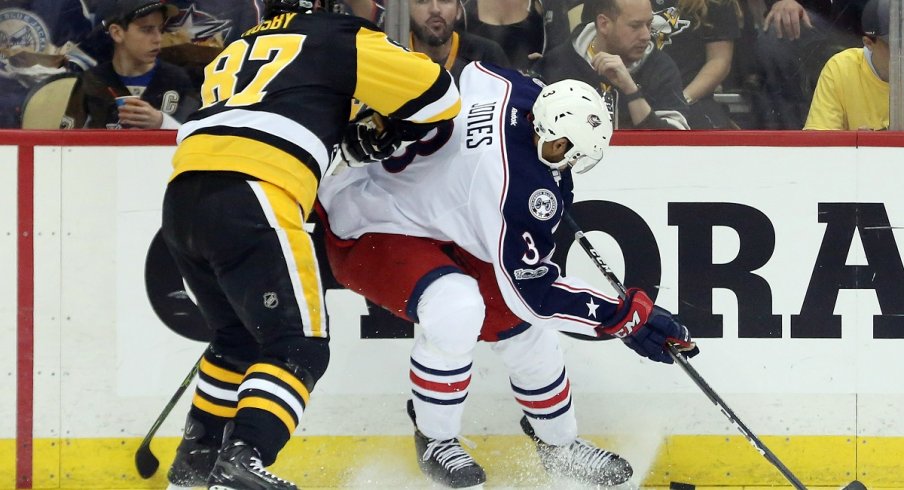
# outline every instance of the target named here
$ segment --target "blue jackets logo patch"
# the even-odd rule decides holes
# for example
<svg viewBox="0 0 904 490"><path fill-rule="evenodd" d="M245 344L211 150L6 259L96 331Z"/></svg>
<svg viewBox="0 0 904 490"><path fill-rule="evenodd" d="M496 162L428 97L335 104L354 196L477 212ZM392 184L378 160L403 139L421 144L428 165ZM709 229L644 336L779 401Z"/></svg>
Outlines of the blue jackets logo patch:
<svg viewBox="0 0 904 490"><path fill-rule="evenodd" d="M538 189L532 193L529 199L529 208L532 215L539 220L544 221L551 219L556 213L558 205L557 199L553 193L546 189Z"/></svg>

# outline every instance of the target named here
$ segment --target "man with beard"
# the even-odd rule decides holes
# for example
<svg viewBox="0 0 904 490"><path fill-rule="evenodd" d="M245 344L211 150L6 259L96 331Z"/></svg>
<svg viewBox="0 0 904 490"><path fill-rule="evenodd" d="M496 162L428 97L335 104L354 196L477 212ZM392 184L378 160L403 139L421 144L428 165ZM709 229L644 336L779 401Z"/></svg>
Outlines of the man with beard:
<svg viewBox="0 0 904 490"><path fill-rule="evenodd" d="M413 51L424 53L435 62L444 66L457 80L464 66L473 61L480 61L505 67L509 67L509 60L500 46L494 41L472 34L454 31L455 22L462 17L463 10L459 0L409 0L410 24L411 34L409 48Z"/></svg>
<svg viewBox="0 0 904 490"><path fill-rule="evenodd" d="M584 8L591 8L595 18L572 36L571 40L549 51L533 68L549 83L569 78L581 80L601 90L614 115L613 122L616 129L689 129L685 115L688 107L683 96L683 86L679 70L672 59L665 53L657 49L651 41L652 6L649 0L589 0Z"/></svg>

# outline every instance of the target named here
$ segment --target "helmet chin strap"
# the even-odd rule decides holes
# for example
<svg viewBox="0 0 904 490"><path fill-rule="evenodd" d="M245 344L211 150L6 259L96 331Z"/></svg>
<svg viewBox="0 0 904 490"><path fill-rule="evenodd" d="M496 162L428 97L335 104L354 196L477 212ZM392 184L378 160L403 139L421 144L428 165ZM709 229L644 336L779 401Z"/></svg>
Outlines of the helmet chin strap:
<svg viewBox="0 0 904 490"><path fill-rule="evenodd" d="M583 174L587 172L599 163L602 160L596 160L591 163L584 165L582 165L580 169L576 170L575 172L579 174ZM586 158L590 158L586 156L582 158L588 159ZM577 166L577 162L576 162L574 166Z"/></svg>
<svg viewBox="0 0 904 490"><path fill-rule="evenodd" d="M564 155L563 159L557 162L552 162L546 159L543 155L543 145L547 142L541 135L536 146L538 159L543 163L557 172L564 165L570 168L581 167L574 171L579 174L585 173L598 164L600 160L596 160L591 163L583 165L578 165L582 160L590 158L586 155L580 156L574 154L577 150L573 148Z"/></svg>
<svg viewBox="0 0 904 490"><path fill-rule="evenodd" d="M560 162L558 163L548 161L543 155L543 147L547 140L541 135L536 145L538 159L543 163L551 168L556 169L560 166Z"/></svg>

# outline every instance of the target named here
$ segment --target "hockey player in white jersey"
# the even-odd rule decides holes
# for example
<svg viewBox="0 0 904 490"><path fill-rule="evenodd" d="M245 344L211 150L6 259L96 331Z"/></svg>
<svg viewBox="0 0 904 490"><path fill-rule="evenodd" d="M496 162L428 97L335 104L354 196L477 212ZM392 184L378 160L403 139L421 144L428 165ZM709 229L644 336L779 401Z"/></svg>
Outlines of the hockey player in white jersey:
<svg viewBox="0 0 904 490"><path fill-rule="evenodd" d="M552 259L555 244L553 233L572 198L572 171L584 173L601 160L612 133L610 114L596 91L582 81L566 80L547 86L512 71L472 62L461 74L462 112L451 122L379 163L349 169L324 179L319 192L321 218L327 226L327 253L334 275L342 284L422 328L410 355L411 397L407 408L416 426L415 439L419 464L428 477L450 487L476 486L487 480L483 469L460 446L458 438L472 371L472 353L479 339L489 342L507 367L515 400L522 410L521 428L535 441L542 466L552 475L570 477L587 484L616 485L629 481L633 471L628 461L579 438L568 378L556 331L621 338L628 347L657 362L673 362L665 348L670 341L692 355L697 352L687 330L639 289L631 289L623 302L577 278L564 276ZM347 145L367 147L360 141L345 141Z"/></svg>

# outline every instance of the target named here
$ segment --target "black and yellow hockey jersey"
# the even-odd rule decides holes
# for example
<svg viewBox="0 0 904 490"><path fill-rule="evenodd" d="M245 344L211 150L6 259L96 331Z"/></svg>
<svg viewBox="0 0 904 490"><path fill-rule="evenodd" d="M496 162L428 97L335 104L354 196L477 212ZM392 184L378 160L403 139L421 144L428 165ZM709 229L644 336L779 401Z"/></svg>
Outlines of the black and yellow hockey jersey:
<svg viewBox="0 0 904 490"><path fill-rule="evenodd" d="M352 98L356 98L381 114L415 123L430 123L453 118L461 108L458 91L449 73L422 54L409 52L392 41L368 21L352 16L322 13L307 14L283 13L266 20L244 33L207 66L201 91L202 107L183 124L177 138L179 145L173 159L174 177L186 171L231 171L240 172L282 187L297 200L306 214L311 210L319 181L329 164L342 130L348 122Z"/></svg>

